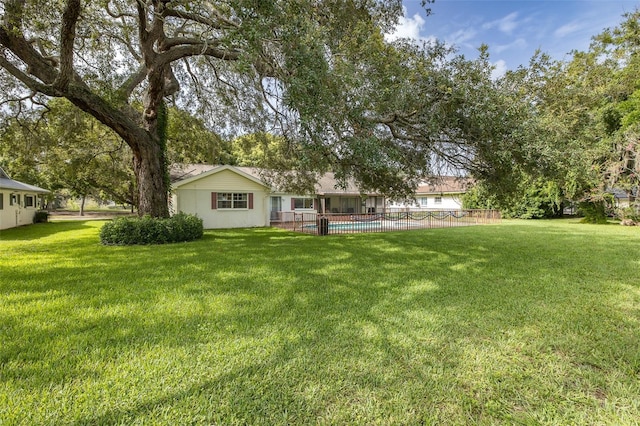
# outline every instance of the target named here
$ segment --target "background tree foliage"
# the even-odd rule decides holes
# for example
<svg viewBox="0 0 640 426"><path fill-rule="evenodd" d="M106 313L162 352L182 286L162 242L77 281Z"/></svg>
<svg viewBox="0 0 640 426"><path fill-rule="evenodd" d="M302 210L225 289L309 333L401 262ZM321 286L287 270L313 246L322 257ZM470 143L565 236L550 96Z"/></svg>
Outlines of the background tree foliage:
<svg viewBox="0 0 640 426"><path fill-rule="evenodd" d="M83 200L88 196L129 204L135 204L135 194L133 188L132 157L129 149L117 135L63 99L55 99L47 104L47 113L43 116L31 116L20 121L13 121L0 132L0 163L13 178L36 183L53 191L61 191Z"/></svg>
<svg viewBox="0 0 640 426"><path fill-rule="evenodd" d="M16 179L31 182L56 192L62 192L82 199L88 196L137 206L137 200L131 150L117 134L63 99L51 99L46 106L46 113L23 116L20 120L8 119L0 132L0 166ZM203 122L185 111L170 107L171 120L167 140L167 157L171 163L235 163L230 143L207 129Z"/></svg>
<svg viewBox="0 0 640 426"><path fill-rule="evenodd" d="M230 160L234 165L265 168L274 167L274 164L280 163L277 170L288 169L290 170L295 168L295 163L290 160L297 155L291 150L295 149L283 138L267 133L255 133L241 136L233 139L230 143L231 155Z"/></svg>
<svg viewBox="0 0 640 426"><path fill-rule="evenodd" d="M184 163L229 164L234 164L236 160L229 141L208 128L204 120L195 116L189 111L175 107L169 107L169 122L167 130L167 156L169 164Z"/></svg>
<svg viewBox="0 0 640 426"><path fill-rule="evenodd" d="M469 205L499 205L505 213L523 217L551 217L557 213L557 207L563 203L577 203L590 220L601 222L612 203L612 188L625 190L633 203L636 197L639 183L640 165L637 161L640 127L640 55L640 12L625 14L620 25L594 37L589 50L585 52L574 51L569 61L552 61L545 55L540 53L533 57L529 66L509 73L501 80L501 84L512 84L530 105L528 133L535 138L520 138L521 143L537 153L540 166L527 172L516 166L511 175L514 192L497 191L485 181L468 198Z"/></svg>

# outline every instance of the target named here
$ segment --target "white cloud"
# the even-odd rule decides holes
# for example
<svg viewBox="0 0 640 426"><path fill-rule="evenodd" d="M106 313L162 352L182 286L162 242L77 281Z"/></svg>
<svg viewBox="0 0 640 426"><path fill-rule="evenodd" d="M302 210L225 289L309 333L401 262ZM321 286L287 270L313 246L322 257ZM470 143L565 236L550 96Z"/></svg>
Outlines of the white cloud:
<svg viewBox="0 0 640 426"><path fill-rule="evenodd" d="M437 40L435 36L423 36L421 33L425 26L426 21L423 17L416 13L411 17L406 16L407 14L407 9L403 6L404 16L399 18L399 22L392 33L388 33L384 35L385 41L393 41L402 38L408 38L420 43L434 44Z"/></svg>
<svg viewBox="0 0 640 426"><path fill-rule="evenodd" d="M516 20L518 16L518 12L513 12L500 19L483 24L483 29L491 29L496 27L502 32L510 35L513 31L515 29L519 26L519 22Z"/></svg>
<svg viewBox="0 0 640 426"><path fill-rule="evenodd" d="M508 69L506 62L503 60L498 60L497 62L493 63L494 69L492 70L491 77L494 80L496 80L504 75Z"/></svg>
<svg viewBox="0 0 640 426"><path fill-rule="evenodd" d="M392 41L401 38L408 38L416 40L426 40L419 35L424 26L426 21L419 14L415 14L411 17L406 17L406 8L404 8L404 12L405 16L399 18L399 22L393 33L385 34L385 40Z"/></svg>
<svg viewBox="0 0 640 426"><path fill-rule="evenodd" d="M490 46L492 50L499 54L507 50L512 49L522 49L527 48L528 44L525 39L521 38L518 38L512 42L504 45L500 45L493 47Z"/></svg>
<svg viewBox="0 0 640 426"><path fill-rule="evenodd" d="M465 28L467 29L457 31L447 37L447 41L456 45L462 44L470 40L474 39L478 32L473 28Z"/></svg>
<svg viewBox="0 0 640 426"><path fill-rule="evenodd" d="M583 25L576 21L574 21L560 27L554 31L554 35L557 37L563 37L578 31L582 29Z"/></svg>

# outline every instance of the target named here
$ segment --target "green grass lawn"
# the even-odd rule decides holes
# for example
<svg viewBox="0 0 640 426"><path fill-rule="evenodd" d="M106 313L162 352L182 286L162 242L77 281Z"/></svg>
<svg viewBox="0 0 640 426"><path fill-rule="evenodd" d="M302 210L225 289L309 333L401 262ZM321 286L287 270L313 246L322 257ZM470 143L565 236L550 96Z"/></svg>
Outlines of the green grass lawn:
<svg viewBox="0 0 640 426"><path fill-rule="evenodd" d="M586 225L568 221L505 222L497 225L390 233L315 237L271 229L210 231L198 242L149 247L107 247L99 245L98 232L103 222L87 221L41 224L0 232L0 425L181 424L586 424L635 425L640 420L640 228Z"/></svg>

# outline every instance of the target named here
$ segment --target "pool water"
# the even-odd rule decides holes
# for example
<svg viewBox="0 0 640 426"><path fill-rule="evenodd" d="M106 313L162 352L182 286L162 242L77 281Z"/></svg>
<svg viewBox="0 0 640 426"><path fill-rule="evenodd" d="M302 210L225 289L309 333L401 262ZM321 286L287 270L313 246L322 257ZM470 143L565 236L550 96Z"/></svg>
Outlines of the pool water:
<svg viewBox="0 0 640 426"><path fill-rule="evenodd" d="M415 227L415 223L410 225L405 222L384 222L377 221L373 222L331 222L328 224L329 234L331 230L338 231L353 231L376 230L382 230L384 225L385 230L396 228L405 228L408 226ZM313 230L317 230L318 226L314 224L304 225L304 229Z"/></svg>
<svg viewBox="0 0 640 426"><path fill-rule="evenodd" d="M328 225L329 229L338 230L351 230L372 229L376 229L381 228L381 222L352 222L350 223L329 223Z"/></svg>

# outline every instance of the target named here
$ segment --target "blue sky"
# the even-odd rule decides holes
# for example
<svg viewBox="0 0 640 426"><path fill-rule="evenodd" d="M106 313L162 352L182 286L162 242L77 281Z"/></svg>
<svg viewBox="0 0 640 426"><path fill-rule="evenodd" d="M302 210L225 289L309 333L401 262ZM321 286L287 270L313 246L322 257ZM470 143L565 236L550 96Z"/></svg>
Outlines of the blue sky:
<svg viewBox="0 0 640 426"><path fill-rule="evenodd" d="M494 75L499 76L509 69L515 69L520 65L527 65L534 52L539 49L557 59L568 59L571 50L587 50L592 37L606 28L614 27L622 21L624 12L631 12L640 7L640 0L557 0L553 1L501 0L438 0L430 6L433 14L427 17L418 0L403 0L406 15L396 30L396 35L425 40L436 38L457 47L458 51L469 58L477 58L477 49L483 43L488 44L491 61L496 67Z"/></svg>

